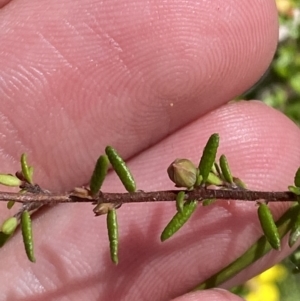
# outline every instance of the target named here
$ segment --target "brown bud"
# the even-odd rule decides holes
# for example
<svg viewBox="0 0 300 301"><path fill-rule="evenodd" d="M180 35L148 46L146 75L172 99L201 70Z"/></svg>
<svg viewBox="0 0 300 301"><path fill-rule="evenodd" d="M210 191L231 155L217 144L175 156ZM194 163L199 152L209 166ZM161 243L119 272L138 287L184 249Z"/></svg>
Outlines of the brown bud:
<svg viewBox="0 0 300 301"><path fill-rule="evenodd" d="M190 188L196 183L197 171L197 170L194 164L190 160L186 159L176 159L175 161L171 163L167 170L169 177L176 185L178 187L185 187Z"/></svg>
<svg viewBox="0 0 300 301"><path fill-rule="evenodd" d="M101 204L97 204L95 208L94 207L93 211L95 214L97 216L105 214L107 214L109 210L111 210L113 207L113 205L109 203L99 203Z"/></svg>

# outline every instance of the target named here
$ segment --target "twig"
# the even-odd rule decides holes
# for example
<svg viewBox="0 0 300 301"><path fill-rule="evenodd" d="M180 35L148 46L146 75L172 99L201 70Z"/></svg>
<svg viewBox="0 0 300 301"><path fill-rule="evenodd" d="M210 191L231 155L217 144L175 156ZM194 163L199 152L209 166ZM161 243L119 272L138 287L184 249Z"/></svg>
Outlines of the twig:
<svg viewBox="0 0 300 301"><path fill-rule="evenodd" d="M25 204L36 203L52 205L62 203L89 202L95 204L106 203L119 204L132 203L155 202L175 201L177 193L181 190L174 190L150 192L139 191L132 193L105 193L101 192L93 197L74 191L63 194L53 194L49 192L45 193L18 193L0 192L0 201L13 201ZM213 189L204 187L200 187L190 191L185 190L186 196L186 200L196 200L200 201L206 199L234 200L253 201L263 200L266 202L272 202L297 201L297 196L293 193L288 191L274 192L270 192L236 189Z"/></svg>

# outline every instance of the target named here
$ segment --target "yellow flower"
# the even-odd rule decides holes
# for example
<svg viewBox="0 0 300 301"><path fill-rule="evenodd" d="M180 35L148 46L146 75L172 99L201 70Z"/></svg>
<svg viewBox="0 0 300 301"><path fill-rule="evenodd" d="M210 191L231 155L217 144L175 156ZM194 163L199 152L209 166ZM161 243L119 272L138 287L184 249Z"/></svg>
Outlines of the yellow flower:
<svg viewBox="0 0 300 301"><path fill-rule="evenodd" d="M294 5L293 5L292 1L288 0L276 0L277 10L278 8L279 13L284 14L289 14L293 8Z"/></svg>
<svg viewBox="0 0 300 301"><path fill-rule="evenodd" d="M266 301L264 300L273 301L280 301L280 292L277 286L276 282L281 281L287 276L287 272L284 266L280 265L276 265L250 280L245 284L250 291L245 297L244 297L246 301Z"/></svg>
<svg viewBox="0 0 300 301"><path fill-rule="evenodd" d="M285 267L283 265L277 264L259 275L256 277L254 278L258 278L260 282L268 282L281 281L285 279L287 275L287 271Z"/></svg>
<svg viewBox="0 0 300 301"><path fill-rule="evenodd" d="M274 284L261 284L263 285L259 285L256 289L251 291L245 298L246 301L279 301L280 299L280 294L278 289L276 285Z"/></svg>

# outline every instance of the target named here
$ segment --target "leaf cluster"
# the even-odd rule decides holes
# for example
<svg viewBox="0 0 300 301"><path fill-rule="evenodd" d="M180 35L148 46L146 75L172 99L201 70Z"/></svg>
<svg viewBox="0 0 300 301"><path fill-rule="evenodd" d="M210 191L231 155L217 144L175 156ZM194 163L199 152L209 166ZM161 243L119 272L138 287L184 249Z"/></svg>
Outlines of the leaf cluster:
<svg viewBox="0 0 300 301"><path fill-rule="evenodd" d="M176 210L175 214L162 232L161 237L162 242L166 241L182 228L199 206L207 206L216 201L215 197L191 199L190 195L196 190L223 192L221 195L226 197L225 192L230 192L229 199L236 195L246 199L251 192L257 200L257 193L247 190L245 183L237 177L233 176L227 158L223 153L216 162L219 143L219 135L215 133L210 136L204 148L197 167L187 158L177 159L172 162L167 170L169 177L177 187L184 188L176 192ZM212 277L195 289L204 288L216 285L234 275L243 268L256 260L272 249L281 250L281 240L285 234L289 233L289 244L291 248L300 239L300 207L298 203L300 195L300 167L295 174L294 184L288 187L290 193L296 200L295 204L279 221L275 222L268 205L269 199L256 201L258 209L258 218L261 225L263 236L248 250L238 259L227 267L220 271L217 284ZM138 193L134 178L125 162L113 147L107 145L104 155L101 155L97 161L88 187L73 189L76 196L92 200L95 204L93 211L96 216L106 215L110 253L112 262L118 265L119 234L117 216L117 212L123 203L121 198L116 202L94 201L100 199L103 194L101 189L110 165L116 173L130 196ZM35 262L31 215L44 204L37 201L25 202L19 212L2 223L0 234L0 247L12 236L20 223L26 253L29 260ZM51 199L51 193L42 189L33 182L33 169L27 162L26 154L21 155L21 170L14 175L10 174L0 174L0 184L7 186L13 186L20 187L20 194L45 194ZM258 257L253 256L258 245L262 245L264 251ZM8 202L9 210L14 204L14 200ZM271 193L271 198L275 193Z"/></svg>

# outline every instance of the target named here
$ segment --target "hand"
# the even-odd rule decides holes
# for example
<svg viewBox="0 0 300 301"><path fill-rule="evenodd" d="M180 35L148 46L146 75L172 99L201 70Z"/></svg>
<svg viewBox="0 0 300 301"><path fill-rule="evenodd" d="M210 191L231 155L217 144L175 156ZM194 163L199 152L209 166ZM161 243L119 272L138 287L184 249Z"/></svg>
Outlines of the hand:
<svg viewBox="0 0 300 301"><path fill-rule="evenodd" d="M299 129L282 114L258 102L226 103L255 83L266 70L276 49L278 30L276 6L273 1L152 1L18 1L14 0L0 10L1 41L0 45L1 137L1 172L11 172L19 168L18 159L22 152L28 153L30 163L35 167L35 181L44 188L56 191L65 191L88 182L94 163L107 144L112 145L127 159L140 189L147 191L173 188L166 172L167 167L175 158L184 156L198 162L203 146L210 134L218 132L221 138L220 152L227 155L234 174L242 179L251 188L266 190L285 190L293 181L293 175L300 163ZM0 265L0 300L7 300L171 300L241 300L236 296L220 289L188 294L178 298L238 257L262 235L254 203L220 201L209 207L199 208L192 218L174 238L164 243L159 242L160 233L175 212L175 204L148 204L124 205L118 212L120 232L120 264L116 267L110 262L105 221L104 217L93 218L92 207L86 204L59 205L35 216L33 226L37 262L33 264L27 261L19 233L1 250ZM274 251L223 286L227 288L242 282L284 258L291 250L285 245L281 252ZM124 191L116 177L112 173L102 188L106 191ZM277 203L272 209L277 218L288 208ZM9 213L1 203L1 220Z"/></svg>

